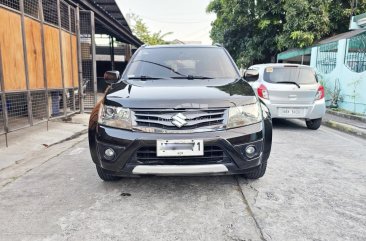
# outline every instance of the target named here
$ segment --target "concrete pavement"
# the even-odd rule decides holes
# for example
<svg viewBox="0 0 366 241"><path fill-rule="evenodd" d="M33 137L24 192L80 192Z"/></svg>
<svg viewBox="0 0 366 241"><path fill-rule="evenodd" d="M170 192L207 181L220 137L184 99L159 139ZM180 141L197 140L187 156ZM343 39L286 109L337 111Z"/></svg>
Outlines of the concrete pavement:
<svg viewBox="0 0 366 241"><path fill-rule="evenodd" d="M47 123L44 123L20 130L8 134L8 147L6 147L5 140L5 136L0 136L0 172L6 169L9 171L0 176L0 186L30 170L39 163L59 154L60 150L58 144L74 139L83 134L87 133L89 114L79 114L71 117L70 121L64 122L60 119L49 121L47 131ZM51 149L48 149L53 146L58 146Z"/></svg>
<svg viewBox="0 0 366 241"><path fill-rule="evenodd" d="M318 131L307 130L303 121L275 121L273 150L266 175L260 180L250 181L241 177L229 176L201 177L158 177L128 178L115 183L106 183L99 180L89 156L86 135L49 148L45 152L58 150L58 154L35 166L30 170L0 188L0 240L282 240L365 240L366 234L366 141L322 126ZM8 170L2 170L0 176L7 174Z"/></svg>

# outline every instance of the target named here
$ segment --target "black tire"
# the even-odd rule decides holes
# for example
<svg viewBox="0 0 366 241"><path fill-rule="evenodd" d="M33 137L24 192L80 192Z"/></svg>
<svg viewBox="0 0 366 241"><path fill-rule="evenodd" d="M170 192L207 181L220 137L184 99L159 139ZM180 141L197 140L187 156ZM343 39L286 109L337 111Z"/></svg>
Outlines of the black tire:
<svg viewBox="0 0 366 241"><path fill-rule="evenodd" d="M322 118L320 118L316 119L306 120L306 124L307 128L312 130L316 130L320 128L322 122Z"/></svg>
<svg viewBox="0 0 366 241"><path fill-rule="evenodd" d="M264 176L265 172L266 172L267 162L267 158L264 159L266 160L262 160L262 164L254 169L250 172L243 175L248 179L258 179Z"/></svg>
<svg viewBox="0 0 366 241"><path fill-rule="evenodd" d="M121 177L115 176L108 173L102 168L98 166L96 166L97 172L99 177L104 181L117 181L121 179Z"/></svg>

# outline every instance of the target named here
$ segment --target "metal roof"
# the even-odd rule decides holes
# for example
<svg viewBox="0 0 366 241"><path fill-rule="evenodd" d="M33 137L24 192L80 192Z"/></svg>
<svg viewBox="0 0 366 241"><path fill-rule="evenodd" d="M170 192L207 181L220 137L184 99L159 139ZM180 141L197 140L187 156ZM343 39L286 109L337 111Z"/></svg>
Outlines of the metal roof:
<svg viewBox="0 0 366 241"><path fill-rule="evenodd" d="M129 25L117 4L116 4L115 0L95 0L93 1L107 12L107 13L121 24L131 31L130 27Z"/></svg>
<svg viewBox="0 0 366 241"><path fill-rule="evenodd" d="M343 39L347 39L362 33L366 31L362 29L358 29L358 30L349 31L344 33L339 34L325 39L321 40L314 45L320 45L328 43L337 41Z"/></svg>
<svg viewBox="0 0 366 241"><path fill-rule="evenodd" d="M290 49L286 51L282 52L277 55L277 59L280 60L284 60L296 57L297 56L307 55L311 54L311 48L317 46L329 43L335 42L342 39L348 39L355 36L365 32L365 30L361 29L357 30L350 31L340 34L321 40L317 42L313 45L309 47L301 49Z"/></svg>
<svg viewBox="0 0 366 241"><path fill-rule="evenodd" d="M277 59L280 60L284 60L296 57L297 56L307 55L311 54L311 47L306 47L308 48L300 49L290 49L286 51L282 52L277 55Z"/></svg>
<svg viewBox="0 0 366 241"><path fill-rule="evenodd" d="M123 15L115 1L116 0L74 0L74 2L78 3L82 10L89 10L94 12L96 33L108 34L114 37L119 41L131 44L137 47L142 46L143 42L135 36L134 36Z"/></svg>

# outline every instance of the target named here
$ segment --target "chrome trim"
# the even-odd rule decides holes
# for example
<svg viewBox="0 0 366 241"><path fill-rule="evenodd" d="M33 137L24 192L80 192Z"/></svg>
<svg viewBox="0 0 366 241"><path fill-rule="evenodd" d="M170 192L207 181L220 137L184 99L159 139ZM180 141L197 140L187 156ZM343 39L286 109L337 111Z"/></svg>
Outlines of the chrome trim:
<svg viewBox="0 0 366 241"><path fill-rule="evenodd" d="M226 126L228 111L229 108L193 109L131 109L132 117L133 131L138 131L152 133L191 133L208 132L225 130ZM200 123L202 127L189 129L190 126L199 125ZM174 117L178 116L182 121L177 122L177 121ZM211 122L212 125L203 126L206 124ZM150 124L158 125L160 126L149 126ZM152 116L152 120L148 118ZM212 116L216 118L209 118ZM183 115L186 119L182 118ZM175 127L177 129L171 129ZM147 124L140 124L145 123Z"/></svg>
<svg viewBox="0 0 366 241"><path fill-rule="evenodd" d="M142 127L134 126L132 129L132 131L144 132L149 133L171 134L183 134L196 133L209 132L222 131L226 130L226 126L224 125L220 125L216 126L212 126L212 128L203 128L184 130L179 129L173 130L169 130L160 128L152 127Z"/></svg>
<svg viewBox="0 0 366 241"><path fill-rule="evenodd" d="M133 174L157 174L155 175L164 174L200 174L219 173L223 173L228 172L228 170L226 166L222 164L211 164L209 165L154 165L156 166L140 165L136 166L133 170Z"/></svg>

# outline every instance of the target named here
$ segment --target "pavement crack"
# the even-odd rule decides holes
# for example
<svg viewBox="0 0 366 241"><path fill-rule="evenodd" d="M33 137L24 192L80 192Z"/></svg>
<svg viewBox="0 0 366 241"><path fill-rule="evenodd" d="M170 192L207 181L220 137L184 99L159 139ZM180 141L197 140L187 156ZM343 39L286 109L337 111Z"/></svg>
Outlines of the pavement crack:
<svg viewBox="0 0 366 241"><path fill-rule="evenodd" d="M234 176L234 178L237 184L239 192L240 192L243 202L246 206L246 209L254 221L255 225L256 228L260 235L260 239L263 241L267 241L268 240L264 237L264 233L257 220L252 209L251 208L247 199L240 185L239 180L237 176ZM251 188L252 189L256 191L257 193L255 200L256 200L257 197L259 192L253 187L250 186L252 185L249 185Z"/></svg>

